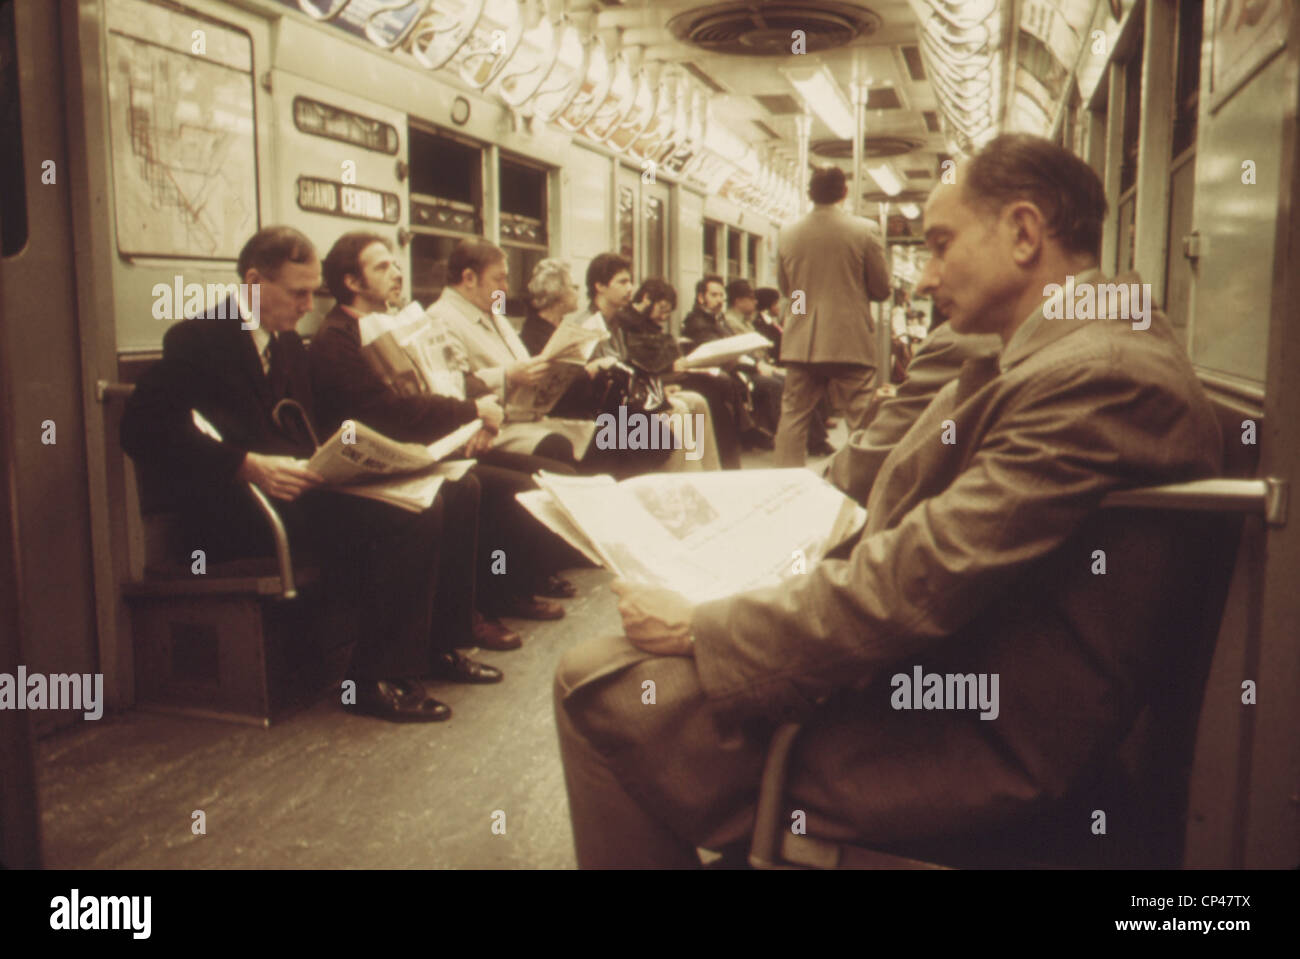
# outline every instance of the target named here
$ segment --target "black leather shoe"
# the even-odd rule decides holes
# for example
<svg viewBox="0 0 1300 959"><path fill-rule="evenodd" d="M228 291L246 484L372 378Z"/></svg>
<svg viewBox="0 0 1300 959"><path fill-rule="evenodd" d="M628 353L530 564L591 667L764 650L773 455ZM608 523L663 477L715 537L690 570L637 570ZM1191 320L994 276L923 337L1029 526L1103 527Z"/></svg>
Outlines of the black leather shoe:
<svg viewBox="0 0 1300 959"><path fill-rule="evenodd" d="M445 681L469 684L491 684L500 682L503 678L503 673L498 669L470 659L458 650L440 655L435 664L433 678Z"/></svg>
<svg viewBox="0 0 1300 959"><path fill-rule="evenodd" d="M452 712L450 707L429 696L419 680L373 680L369 681L358 681L356 710L361 713L395 722L436 722L450 719Z"/></svg>

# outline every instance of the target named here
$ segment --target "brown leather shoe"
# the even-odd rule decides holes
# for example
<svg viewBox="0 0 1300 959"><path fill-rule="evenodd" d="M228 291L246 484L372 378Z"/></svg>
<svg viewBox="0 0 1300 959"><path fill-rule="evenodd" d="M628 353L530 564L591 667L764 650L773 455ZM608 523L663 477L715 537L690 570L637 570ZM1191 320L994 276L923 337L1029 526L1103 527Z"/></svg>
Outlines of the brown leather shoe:
<svg viewBox="0 0 1300 959"><path fill-rule="evenodd" d="M573 583L560 575L550 575L534 587L535 594L539 596L557 599L574 598L577 594L577 590Z"/></svg>
<svg viewBox="0 0 1300 959"><path fill-rule="evenodd" d="M564 617L565 613L564 607L554 601L529 595L516 595L505 601L498 611L499 615L532 620L557 620Z"/></svg>
<svg viewBox="0 0 1300 959"><path fill-rule="evenodd" d="M475 645L484 649L498 651L506 651L518 649L523 644L521 635L503 624L499 620L486 617L476 610L473 614L473 636Z"/></svg>

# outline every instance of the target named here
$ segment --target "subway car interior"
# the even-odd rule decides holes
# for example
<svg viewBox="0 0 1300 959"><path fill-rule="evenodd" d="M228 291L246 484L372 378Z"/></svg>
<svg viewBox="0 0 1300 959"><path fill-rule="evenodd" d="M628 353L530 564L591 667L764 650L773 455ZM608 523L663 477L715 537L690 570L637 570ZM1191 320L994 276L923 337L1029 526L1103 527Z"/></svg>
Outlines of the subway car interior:
<svg viewBox="0 0 1300 959"><path fill-rule="evenodd" d="M340 679L372 620L332 629L329 588L294 544L262 558L206 562L149 503L122 424L163 360L167 328L221 306L252 236L274 225L301 231L320 256L354 230L378 236L403 284L392 308L448 302L468 239L505 252L504 302L491 309L524 332L540 264L562 260L585 307L593 268L615 253L635 288L656 277L676 292L665 330L685 345L698 291L718 279L732 302L772 287L792 317L783 236L813 208L809 176L829 169L848 188L838 210L857 218L884 258L889 293L863 309L879 404L905 386L909 361L940 326L936 222L945 186L960 191L972 157L1007 133L1043 138L1091 170L1105 195L1098 265L1105 277L1138 273L1213 411L1223 444L1219 472L1110 494L1101 507L1175 518L1175 552L1216 545L1184 578L1161 576L1151 606L1177 606L1179 640L1153 668L1157 692L1113 749L1143 800L1149 866L1294 870L1300 862L1300 525L1289 511L1290 482L1300 476L1300 127L1300 4L1285 0L18 0L0 0L0 615L0 863L9 868L116 869L308 868L569 869L586 864L557 728L556 667L592 639L631 630L606 565L574 553L562 569L562 618L503 618L523 646L470 653L506 675L499 685L441 684L433 692L455 712L448 724L355 718L340 703ZM1034 839L1012 852L949 854L943 841L850 849L845 837L792 834L780 791L783 768L801 769L796 726L782 726L752 787L739 862L754 865L1128 865L1123 855L1048 857ZM338 302L326 261L295 329L313 356ZM818 476L851 441L852 410L832 401L825 435L805 463ZM763 476L780 461L762 437L741 451L741 475ZM1072 848L1106 843L1106 818L1087 808ZM696 619L697 661L714 638ZM695 842L704 865L732 855ZM1129 575L1112 553L1110 581ZM924 789L946 790L938 770Z"/></svg>

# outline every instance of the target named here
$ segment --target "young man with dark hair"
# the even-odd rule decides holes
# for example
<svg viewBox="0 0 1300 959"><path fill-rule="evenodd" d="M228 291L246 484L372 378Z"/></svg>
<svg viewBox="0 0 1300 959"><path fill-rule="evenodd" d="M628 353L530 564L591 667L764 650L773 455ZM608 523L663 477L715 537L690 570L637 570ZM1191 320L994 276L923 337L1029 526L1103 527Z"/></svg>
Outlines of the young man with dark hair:
<svg viewBox="0 0 1300 959"><path fill-rule="evenodd" d="M711 274L703 277L696 283L694 305L682 322L682 336L689 341L691 350L707 341L730 336L730 331L721 317L725 306L725 285L721 276Z"/></svg>
<svg viewBox="0 0 1300 959"><path fill-rule="evenodd" d="M586 286L591 299L592 313L582 324L592 328L601 327L611 336L598 347L596 357L626 365L630 358L627 337L617 318L631 303L633 287L629 261L617 254L603 253L591 260L586 275ZM682 418L679 423L702 424L690 448L686 448L688 437L681 438L682 446L673 450L661 468L666 471L697 469L716 470L720 465L717 442L708 403L700 394L673 386L663 389L666 405ZM651 371L643 370L639 373L662 385L661 379Z"/></svg>
<svg viewBox="0 0 1300 959"><path fill-rule="evenodd" d="M642 283L633 296L632 301L615 315L614 324L623 337L629 360L643 368L662 375L664 384L677 384L704 397L708 403L722 469L741 469L741 452L739 418L745 402L745 388L726 373L711 373L703 371L680 371L680 350L675 339L666 327L677 302L676 290L663 278L649 278Z"/></svg>
<svg viewBox="0 0 1300 959"><path fill-rule="evenodd" d="M310 240L290 227L270 227L255 234L238 257L244 284L258 284L259 310L252 316L246 303L234 303L210 316L177 322L163 337L163 358L143 376L127 405L122 424L122 446L139 465L146 511L178 510L191 541L212 559L264 554L272 548L267 528L246 485L251 483L274 500L294 546L323 558L329 599L352 593L366 613L364 631L357 639L350 675L356 683L355 710L399 721L447 720L451 709L428 695L424 681L439 679L476 683L500 681L500 672L462 657L454 647L471 644L472 574L461 558L476 548L479 489L475 478L444 485L432 507L417 515L380 503L321 488L322 479L303 465L315 446L291 416L278 422L272 413L284 399L293 399L312 420L312 399L307 357L294 326L311 308L313 292L320 284L321 266ZM221 436L219 440L198 428L191 411L199 412Z"/></svg>
<svg viewBox="0 0 1300 959"><path fill-rule="evenodd" d="M741 361L727 366L728 373L738 379L749 397L748 408L741 412L737 425L746 447L771 450L780 414L783 383L773 375L775 370L768 364L755 358L745 357ZM723 279L716 275L706 275L697 282L695 306L683 323L683 334L690 342L691 350L709 341L736 335L723 316L726 303L726 289Z"/></svg>
<svg viewBox="0 0 1300 959"><path fill-rule="evenodd" d="M476 418L488 427L473 439L463 454L480 460L473 472L482 486L477 584L479 609L474 616L474 645L497 650L518 649L523 639L495 618L504 615L533 619L557 619L564 615L563 607L533 594L574 595L555 574L562 555L550 546L554 538L517 501L515 493L536 488L531 476L539 469L570 473L569 467L555 461L492 450L493 435L504 417L496 396L470 379L465 400L431 394L399 395L364 357L359 320L367 314L385 312L388 300L402 288L402 275L387 241L377 234L360 231L341 236L324 259L326 281L339 302L327 315L309 350L314 394L323 429L332 431L346 419L354 419L396 440L429 444ZM493 571L496 550L504 550L508 559L505 574Z"/></svg>
<svg viewBox="0 0 1300 959"><path fill-rule="evenodd" d="M808 189L815 206L807 215L781 229L778 239L779 283L782 294L791 299L783 329L780 359L788 374L776 440L776 466L803 466L807 432L823 400L830 399L830 405L844 410L850 433L863 427L870 406L878 363L869 301L883 299L889 294L889 272L872 224L839 208L847 189L844 173L837 166L814 170Z"/></svg>
<svg viewBox="0 0 1300 959"><path fill-rule="evenodd" d="M1078 813L1120 801L1120 745L1183 658L1185 638L1174 627L1183 581L1200 557L1189 554L1181 517L1098 509L1111 491L1191 480L1219 472L1223 447L1213 408L1163 314L1054 320L1064 286L1105 288L1095 243L1106 205L1100 182L1087 164L1043 138L1003 134L957 168L955 183L938 185L925 206L925 236L932 255L916 289L947 311L953 332L995 334L1002 352L973 358L938 392L885 459L869 490L867 525L848 558L829 558L781 585L695 606L666 590L615 583L626 635L582 644L567 653L556 672L556 712L580 866L697 865L696 848L721 849L749 843L757 791L772 733L780 722L801 722L781 811L803 810L809 835L959 863L1003 864L1024 851L1026 822L1081 839L1058 864L1075 863L1092 848ZM981 676L995 693L977 716L951 693L953 678ZM921 669L950 683L946 704L899 695ZM1102 582L1089 555L1129 556L1122 582ZM652 710L639 705L637 693L649 681L660 690ZM1114 840L1140 850L1141 837L1130 833Z"/></svg>

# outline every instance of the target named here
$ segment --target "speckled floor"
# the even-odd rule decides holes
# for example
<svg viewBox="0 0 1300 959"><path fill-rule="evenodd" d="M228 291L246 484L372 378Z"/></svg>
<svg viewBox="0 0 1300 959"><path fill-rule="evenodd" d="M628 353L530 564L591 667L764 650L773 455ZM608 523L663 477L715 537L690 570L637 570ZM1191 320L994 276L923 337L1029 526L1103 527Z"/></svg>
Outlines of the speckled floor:
<svg viewBox="0 0 1300 959"><path fill-rule="evenodd" d="M551 701L552 675L562 653L595 632L622 628L606 570L584 569L566 573L579 589L563 620L541 623L510 622L526 636L522 650L476 655L506 672L503 684L483 687L442 684L435 694L455 710L449 723L404 725L348 716L332 701L323 700L267 729L137 711L115 714L53 734L37 745L45 865L54 868L573 868L575 861ZM766 453L745 455L746 468L771 466ZM195 810L204 813L206 834L196 835L192 829ZM832 442L843 443L842 425Z"/></svg>

